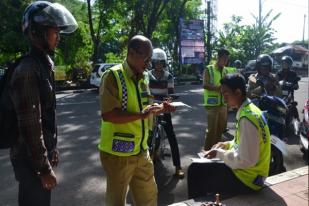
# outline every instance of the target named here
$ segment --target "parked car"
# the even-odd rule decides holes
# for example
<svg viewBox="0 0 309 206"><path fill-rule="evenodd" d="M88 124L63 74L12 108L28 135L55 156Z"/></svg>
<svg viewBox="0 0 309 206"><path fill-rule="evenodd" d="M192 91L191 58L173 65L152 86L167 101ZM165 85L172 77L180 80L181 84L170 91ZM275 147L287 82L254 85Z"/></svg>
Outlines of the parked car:
<svg viewBox="0 0 309 206"><path fill-rule="evenodd" d="M119 64L117 63L99 63L101 64L96 64L93 69L90 76L90 84L95 87L98 89L101 83L101 79L102 75L104 72L105 71L113 66Z"/></svg>

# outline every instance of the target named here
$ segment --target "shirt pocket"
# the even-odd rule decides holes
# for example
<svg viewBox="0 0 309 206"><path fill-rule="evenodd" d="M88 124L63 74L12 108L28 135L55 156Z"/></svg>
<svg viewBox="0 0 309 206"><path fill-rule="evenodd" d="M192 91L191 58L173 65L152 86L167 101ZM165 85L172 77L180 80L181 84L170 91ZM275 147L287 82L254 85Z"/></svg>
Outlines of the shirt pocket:
<svg viewBox="0 0 309 206"><path fill-rule="evenodd" d="M134 139L135 135L134 134L126 133L115 132L113 138L112 147L112 151L116 152L127 153L133 152L135 147L135 143Z"/></svg>
<svg viewBox="0 0 309 206"><path fill-rule="evenodd" d="M210 104L218 104L219 101L217 96L209 96L207 100L207 103Z"/></svg>

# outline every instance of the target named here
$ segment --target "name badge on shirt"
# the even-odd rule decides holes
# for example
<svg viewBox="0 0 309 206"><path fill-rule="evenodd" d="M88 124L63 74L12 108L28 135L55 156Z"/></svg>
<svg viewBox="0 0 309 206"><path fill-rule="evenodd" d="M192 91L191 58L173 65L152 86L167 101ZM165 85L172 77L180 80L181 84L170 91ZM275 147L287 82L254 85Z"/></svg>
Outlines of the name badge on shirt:
<svg viewBox="0 0 309 206"><path fill-rule="evenodd" d="M210 97L207 99L207 103L210 104L218 104L218 98L214 97Z"/></svg>
<svg viewBox="0 0 309 206"><path fill-rule="evenodd" d="M112 151L125 153L132 152L133 152L135 144L134 141L127 141L114 139L112 145Z"/></svg>

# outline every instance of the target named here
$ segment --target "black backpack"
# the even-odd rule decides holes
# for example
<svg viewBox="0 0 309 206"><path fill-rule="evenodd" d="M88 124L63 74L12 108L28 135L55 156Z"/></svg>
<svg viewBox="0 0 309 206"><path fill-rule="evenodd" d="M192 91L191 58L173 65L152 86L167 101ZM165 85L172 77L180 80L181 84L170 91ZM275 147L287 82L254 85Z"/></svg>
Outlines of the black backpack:
<svg viewBox="0 0 309 206"><path fill-rule="evenodd" d="M11 79L15 69L18 65L22 59L29 55L24 55L15 60L15 61L8 63L7 69L5 69L4 75L0 77L0 149L6 149L11 147L17 142L18 134L18 125L16 113L13 104L12 100L9 93L9 83Z"/></svg>

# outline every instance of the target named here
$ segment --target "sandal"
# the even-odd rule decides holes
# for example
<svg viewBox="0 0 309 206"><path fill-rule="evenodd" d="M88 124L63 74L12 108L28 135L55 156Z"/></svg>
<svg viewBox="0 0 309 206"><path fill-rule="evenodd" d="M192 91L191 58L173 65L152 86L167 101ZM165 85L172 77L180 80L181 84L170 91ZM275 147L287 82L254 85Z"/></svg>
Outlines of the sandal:
<svg viewBox="0 0 309 206"><path fill-rule="evenodd" d="M184 171L180 168L176 168L176 171L174 175L176 177L182 179L184 178Z"/></svg>

